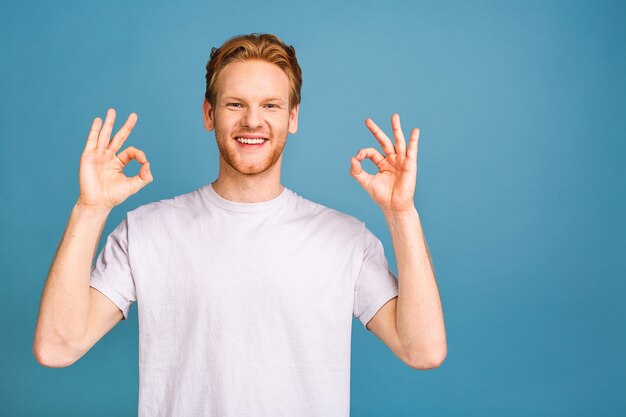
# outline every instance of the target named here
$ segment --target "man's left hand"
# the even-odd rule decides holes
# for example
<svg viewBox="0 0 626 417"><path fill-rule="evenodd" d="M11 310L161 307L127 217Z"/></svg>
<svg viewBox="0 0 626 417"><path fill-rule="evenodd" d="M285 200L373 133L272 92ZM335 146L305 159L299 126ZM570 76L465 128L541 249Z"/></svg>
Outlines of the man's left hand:
<svg viewBox="0 0 626 417"><path fill-rule="evenodd" d="M395 140L395 146L381 129L369 118L365 120L366 125L380 144L386 156L384 156L375 148L361 148L356 156L351 158L351 166L350 173L368 193L386 214L399 214L415 210L414 195L416 184L419 129L415 127L411 133L408 148L401 128L399 115L395 113L392 117L392 127ZM363 169L360 163L364 158L368 158L378 167L379 172L374 175L370 174Z"/></svg>

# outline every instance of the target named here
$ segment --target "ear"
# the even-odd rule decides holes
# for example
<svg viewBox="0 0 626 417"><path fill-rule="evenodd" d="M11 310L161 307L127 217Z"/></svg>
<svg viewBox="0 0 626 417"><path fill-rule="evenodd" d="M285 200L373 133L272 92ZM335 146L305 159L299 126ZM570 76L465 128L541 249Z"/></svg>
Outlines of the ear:
<svg viewBox="0 0 626 417"><path fill-rule="evenodd" d="M205 129L208 131L212 131L214 128L213 109L210 103L205 99L203 103L202 109Z"/></svg>
<svg viewBox="0 0 626 417"><path fill-rule="evenodd" d="M298 120L299 104L298 104L290 111L289 120L289 130L288 128L289 133L294 134L297 132L298 124Z"/></svg>

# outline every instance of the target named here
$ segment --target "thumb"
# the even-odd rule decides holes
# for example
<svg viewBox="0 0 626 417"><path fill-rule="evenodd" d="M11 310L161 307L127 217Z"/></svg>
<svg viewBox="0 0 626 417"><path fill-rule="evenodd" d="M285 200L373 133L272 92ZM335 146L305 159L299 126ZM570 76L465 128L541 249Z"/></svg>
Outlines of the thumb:
<svg viewBox="0 0 626 417"><path fill-rule="evenodd" d="M366 172L362 167L360 163L357 158L353 157L351 159L351 166L350 173L363 188L367 190L366 185L371 179L372 175Z"/></svg>
<svg viewBox="0 0 626 417"><path fill-rule="evenodd" d="M154 180L150 169L150 165L148 161L142 165L138 174L128 180L133 184L133 188L137 191L139 190Z"/></svg>

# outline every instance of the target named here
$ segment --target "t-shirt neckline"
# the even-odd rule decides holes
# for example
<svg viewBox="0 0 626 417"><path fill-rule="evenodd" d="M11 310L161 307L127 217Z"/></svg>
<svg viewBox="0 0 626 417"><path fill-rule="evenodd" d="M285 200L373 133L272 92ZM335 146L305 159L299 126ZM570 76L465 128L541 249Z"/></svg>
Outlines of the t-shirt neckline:
<svg viewBox="0 0 626 417"><path fill-rule="evenodd" d="M274 210L286 202L293 192L291 190L284 186L280 194L271 200L261 202L249 203L237 202L225 199L214 190L212 184L209 183L200 189L210 202L226 210L245 213L256 213Z"/></svg>

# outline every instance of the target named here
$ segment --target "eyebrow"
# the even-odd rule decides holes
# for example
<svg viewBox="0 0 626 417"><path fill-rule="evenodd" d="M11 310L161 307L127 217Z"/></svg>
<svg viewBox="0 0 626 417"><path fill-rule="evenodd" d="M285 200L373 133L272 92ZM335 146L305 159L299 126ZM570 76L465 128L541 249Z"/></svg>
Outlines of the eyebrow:
<svg viewBox="0 0 626 417"><path fill-rule="evenodd" d="M286 102L281 98L277 97L270 97L262 100L260 101L278 101L282 103ZM245 101L244 99L238 97L232 96L226 96L221 98L224 100L228 100Z"/></svg>

